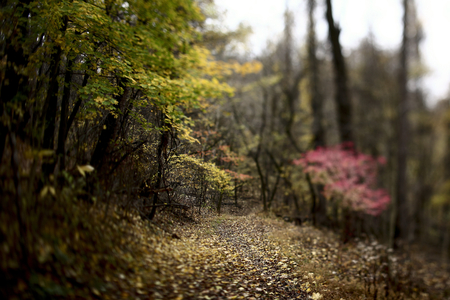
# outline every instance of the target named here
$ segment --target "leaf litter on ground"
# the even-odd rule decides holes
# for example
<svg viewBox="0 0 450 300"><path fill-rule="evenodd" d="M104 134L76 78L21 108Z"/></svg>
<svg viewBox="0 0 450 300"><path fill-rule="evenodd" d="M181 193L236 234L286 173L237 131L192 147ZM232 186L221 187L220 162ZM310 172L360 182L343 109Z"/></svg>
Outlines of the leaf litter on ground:
<svg viewBox="0 0 450 300"><path fill-rule="evenodd" d="M35 250L30 251L32 270L16 280L10 280L16 265L13 256L6 256L2 268L15 296L9 299L136 299L369 299L448 299L450 292L450 275L441 265L430 263L420 258L391 253L387 248L374 241L356 241L343 245L335 234L329 231L322 231L308 225L300 227L262 214L251 214L240 216L226 214L221 216L211 213L193 217L188 221L161 214L155 222L149 222L135 215L114 208L110 218L104 218L102 212L93 210L82 219L67 225L51 226L40 237L36 234Z"/></svg>

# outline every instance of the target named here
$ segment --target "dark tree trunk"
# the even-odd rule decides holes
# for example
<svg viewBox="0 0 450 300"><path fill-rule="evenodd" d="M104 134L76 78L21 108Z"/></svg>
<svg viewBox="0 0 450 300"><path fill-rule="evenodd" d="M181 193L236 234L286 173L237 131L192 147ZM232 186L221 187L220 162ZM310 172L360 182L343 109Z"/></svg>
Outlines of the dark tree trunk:
<svg viewBox="0 0 450 300"><path fill-rule="evenodd" d="M263 105L262 114L261 118L262 122L259 133L260 138L257 150L252 156L255 163L257 167L258 174L260 178L261 186L261 193L263 204L263 211L267 211L267 183L265 180L260 161L261 151L263 147L264 136L264 132L266 124L266 117L267 119L266 110L267 104L269 96L267 91L263 90Z"/></svg>
<svg viewBox="0 0 450 300"><path fill-rule="evenodd" d="M160 189L163 181L164 171L164 167L165 161L167 157L165 155L169 139L169 132L164 129L161 133L160 140L157 151L157 155L158 167L156 181L153 190ZM158 200L158 192L155 192L152 196L152 203L153 205L150 213L148 217L152 221L156 213L156 207ZM165 119L165 115L162 113L161 127L164 128L166 124Z"/></svg>
<svg viewBox="0 0 450 300"><path fill-rule="evenodd" d="M19 171L20 169L20 163L17 149L15 133L11 132L9 135L9 138L11 150L11 166L14 173L13 180L16 192L15 197L15 207L16 211L19 230L19 245L21 249L22 260L25 265L28 265L29 258L28 253L28 248L26 242L28 233L27 228L24 221L22 199L23 195L22 190L21 180Z"/></svg>
<svg viewBox="0 0 450 300"><path fill-rule="evenodd" d="M62 53L62 49L60 46L56 46L55 52L51 55L50 76L50 83L49 88L47 92L47 97L44 106L45 113L44 122L44 134L42 147L45 149L54 149L55 134L56 124L56 119L58 107L58 94L60 86L59 87L58 81L61 59ZM56 161L43 164L43 168L44 174L49 174L53 173L55 167ZM63 26L61 29L62 34L64 35L67 28L68 23L68 19L66 16L64 19Z"/></svg>
<svg viewBox="0 0 450 300"><path fill-rule="evenodd" d="M336 94L335 96L338 113L338 122L341 142L354 142L352 123L352 112L351 101L348 87L348 83L346 67L344 57L343 57L341 45L339 40L340 30L339 26L335 23L332 12L332 7L331 0L326 0L327 8L326 14L329 30L329 40L332 47Z"/></svg>
<svg viewBox="0 0 450 300"><path fill-rule="evenodd" d="M225 193L221 191L219 197L219 199L217 205L217 210L219 216L221 213L221 208L224 194Z"/></svg>
<svg viewBox="0 0 450 300"><path fill-rule="evenodd" d="M313 226L316 226L317 224L317 207L316 192L314 186L312 182L309 174L307 172L306 177L310 191L311 199L311 209L310 213L311 213L312 222Z"/></svg>
<svg viewBox="0 0 450 300"><path fill-rule="evenodd" d="M58 96L58 92L59 88L58 81L60 61L62 51L59 46L58 49L52 54L51 59L51 66L50 83L45 104L44 105L45 114L44 119L44 132L43 143L42 145L44 149L54 149L54 143L56 123L57 108Z"/></svg>
<svg viewBox="0 0 450 300"><path fill-rule="evenodd" d="M117 127L119 123L117 118L111 113L108 113L102 130L91 159L91 165L96 168L98 172L102 173L106 155L107 157L107 151L111 141L113 140L117 131ZM128 99L130 95L131 90L132 89L125 85L125 79L121 78L119 80L119 86L124 89L122 95L116 97L117 103L116 108L119 109L125 107L125 103Z"/></svg>
<svg viewBox="0 0 450 300"><path fill-rule="evenodd" d="M83 101L81 97L79 97L73 108L69 118L67 122L65 136L67 139L68 133L71 127L80 108ZM83 79L82 86L83 87L85 87L87 84L89 80L90 75L86 72Z"/></svg>
<svg viewBox="0 0 450 300"><path fill-rule="evenodd" d="M259 159L259 154L258 156L254 156L253 158L257 167L257 170L260 178L261 184L261 193L263 204L263 208L264 212L267 211L267 207L266 190L266 185L260 164Z"/></svg>
<svg viewBox="0 0 450 300"><path fill-rule="evenodd" d="M6 104L14 100L14 99L24 105L25 101L24 101L28 96L29 87L28 82L28 75L25 70L28 63L28 54L24 52L23 45L17 45L18 41L12 42L20 37L23 41L28 36L26 24L25 20L27 19L30 12L27 7L30 1L20 1L15 8L15 11L23 10L21 14L16 20L17 27L13 28L13 32L5 41L5 50L2 62L6 57L6 67L4 71L4 78L1 82L0 101L0 118L5 114L9 114L12 112L6 110ZM4 122L0 120L0 163L2 159L8 133L8 124L4 124Z"/></svg>
<svg viewBox="0 0 450 300"><path fill-rule="evenodd" d="M56 46L55 52L51 55L50 74L50 83L49 88L47 93L47 97L44 105L45 111L44 126L43 149L53 149L54 147L56 121L58 98L59 87L58 80L62 53L62 49L60 46ZM61 30L62 34L64 34L66 30L68 22L68 18L65 16L63 26Z"/></svg>
<svg viewBox="0 0 450 300"><path fill-rule="evenodd" d="M397 167L396 196L396 203L393 204L396 206L395 222L394 237L397 246L398 239L407 238L407 229L409 216L407 203L407 175L406 177L407 159L408 135L409 131L408 112L409 109L407 85L408 79L407 75L408 71L408 46L409 42L408 35L408 8L409 0L403 0L404 11L403 22L403 37L400 58L399 87L400 90L398 112L398 144Z"/></svg>
<svg viewBox="0 0 450 300"><path fill-rule="evenodd" d="M64 84L64 90L61 105L60 121L59 130L57 152L56 152L59 162L59 170L65 170L65 144L68 132L68 123L69 103L71 87L72 76L72 72L71 68L74 60L67 58L67 62L66 66Z"/></svg>
<svg viewBox="0 0 450 300"><path fill-rule="evenodd" d="M317 49L314 14L316 4L316 0L308 0L309 25L308 40L308 64L309 82L311 99L311 103L313 114L312 134L314 135L313 148L324 146L324 130L322 124L322 97L319 86L319 63L316 55Z"/></svg>
<svg viewBox="0 0 450 300"><path fill-rule="evenodd" d="M284 69L283 83L282 87L286 105L285 109L288 112L287 117L284 117L284 130L289 140L294 147L296 151L301 152L293 135L292 130L294 124L296 113L296 108L300 93L299 84L303 74L300 70L295 75L292 69L293 61L292 56L293 50L292 31L294 23L293 17L290 11L286 10L285 15L285 27L284 32L285 38Z"/></svg>

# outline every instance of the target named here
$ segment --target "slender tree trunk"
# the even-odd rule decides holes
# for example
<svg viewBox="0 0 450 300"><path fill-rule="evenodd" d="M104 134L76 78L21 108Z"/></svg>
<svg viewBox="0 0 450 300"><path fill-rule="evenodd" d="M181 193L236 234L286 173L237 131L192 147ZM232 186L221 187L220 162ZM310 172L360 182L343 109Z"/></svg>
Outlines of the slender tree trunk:
<svg viewBox="0 0 450 300"><path fill-rule="evenodd" d="M443 263L447 264L448 262L450 247L450 204L446 204L442 207L443 213L443 225L438 227L443 227L443 231L442 233L443 237L442 244L442 257ZM450 181L450 167L449 169L450 163L450 120L447 118L446 127L447 142L447 152L444 159L445 163L447 167L444 172L444 176L445 182ZM450 99L447 108L448 112L450 107Z"/></svg>
<svg viewBox="0 0 450 300"><path fill-rule="evenodd" d="M54 143L56 123L58 96L59 85L58 84L59 69L62 51L60 47L56 47L59 48L52 54L51 59L51 66L50 83L49 88L47 94L46 102L44 105L45 112L44 121L44 130L43 145L42 145L44 149L54 149Z"/></svg>
<svg viewBox="0 0 450 300"><path fill-rule="evenodd" d="M49 88L47 92L47 97L44 106L45 111L44 124L44 132L42 148L46 149L54 149L55 134L56 124L56 120L58 108L58 93L60 87L58 81L62 52L63 52L61 46L56 46L55 52L51 55L50 76L50 83ZM43 168L44 173L48 175L54 172L56 161L52 162L44 163ZM64 17L63 26L61 29L61 33L64 35L66 31L68 23L68 17Z"/></svg>
<svg viewBox="0 0 450 300"><path fill-rule="evenodd" d="M329 40L332 46L333 62L335 77L336 96L335 96L338 113L338 122L341 142L354 142L352 123L352 112L351 101L348 86L347 72L344 57L343 57L341 45L339 40L340 30L339 26L335 22L333 17L331 0L326 0L327 8L326 15L329 31Z"/></svg>
<svg viewBox="0 0 450 300"><path fill-rule="evenodd" d="M27 267L29 258L28 251L27 242L26 244L28 234L26 225L24 220L23 211L24 213L22 202L23 204L23 194L20 175L19 171L20 167L20 163L17 149L15 133L11 132L9 134L9 138L11 150L11 165L14 173L13 180L16 192L15 197L15 205L19 230L19 245L21 249L21 253L23 262Z"/></svg>
<svg viewBox="0 0 450 300"><path fill-rule="evenodd" d="M264 175L263 175L259 160L259 158L258 157L254 157L255 165L256 163L258 173L260 178L261 184L261 193L263 204L263 209L265 213L267 211L267 207L266 190L266 184L264 180Z"/></svg>
<svg viewBox="0 0 450 300"><path fill-rule="evenodd" d="M274 186L274 187L272 191L268 200L268 209L270 209L273 202L273 200L275 196L279 182L279 181L281 177L281 173L279 171Z"/></svg>
<svg viewBox="0 0 450 300"><path fill-rule="evenodd" d="M311 209L310 213L311 213L312 222L313 226L316 226L317 224L317 201L316 192L314 186L312 182L309 174L307 172L306 177L310 191L311 199Z"/></svg>
<svg viewBox="0 0 450 300"><path fill-rule="evenodd" d="M81 97L79 97L79 98L76 102L73 108L69 118L67 122L65 136L67 139L68 133L71 127L80 108L83 101ZM84 76L82 84L82 87L85 87L87 84L89 80L90 75L86 73Z"/></svg>
<svg viewBox="0 0 450 300"><path fill-rule="evenodd" d="M408 74L408 47L409 43L408 34L408 20L409 0L403 0L404 11L403 22L403 36L400 57L400 71L399 76L400 100L398 108L398 144L397 167L396 195L394 205L396 208L394 238L396 242L400 239L407 238L408 232L408 220L409 218L407 202L407 178L406 174L407 164L407 154L409 128L408 115L409 106L407 85L408 81L407 72Z"/></svg>
<svg viewBox="0 0 450 300"><path fill-rule="evenodd" d="M450 206L446 205L443 208L444 211L443 216L444 223L443 225L444 229L442 233L443 237L441 253L442 261L445 266L448 262L450 246Z"/></svg>
<svg viewBox="0 0 450 300"><path fill-rule="evenodd" d="M163 181L163 176L165 159L164 154L166 152L166 148L168 144L168 132L163 129L157 151L157 155L158 167L156 181L153 190L157 190L157 189L161 188L161 184ZM156 213L156 207L158 200L158 192L155 192L152 197L152 207L151 211L148 218L152 221ZM161 128L165 126L165 116L162 112Z"/></svg>
<svg viewBox="0 0 450 300"><path fill-rule="evenodd" d="M223 199L224 193L223 191L220 191L220 194L219 199L217 205L217 210L219 216L221 213L221 207Z"/></svg>
<svg viewBox="0 0 450 300"><path fill-rule="evenodd" d="M354 234L353 233L353 228L352 230L353 224L353 220L352 213L349 208L345 207L342 211L344 212L342 213L343 221L342 219L343 225L343 229L341 238L343 243L346 243L350 241Z"/></svg>
<svg viewBox="0 0 450 300"><path fill-rule="evenodd" d="M296 150L300 152L300 150L293 136L292 129L294 124L296 113L296 108L300 93L299 84L303 74L300 70L295 75L292 69L293 61L292 57L293 49L292 29L293 29L294 22L292 13L288 10L285 11L285 24L284 35L285 39L284 68L284 72L282 89L286 103L286 107L285 108L288 113L284 120L284 129L287 136Z"/></svg>
<svg viewBox="0 0 450 300"><path fill-rule="evenodd" d="M260 160L261 150L263 146L263 141L264 141L263 137L266 124L266 108L268 100L268 94L264 89L263 92L263 96L262 117L261 115L262 123L260 129L259 136L260 138L257 150L255 154L254 153L253 158L257 167L258 174L260 178L261 184L261 192L263 203L263 208L264 212L267 211L267 197L266 193L267 189L267 184L264 178L264 175L261 166Z"/></svg>
<svg viewBox="0 0 450 300"><path fill-rule="evenodd" d="M309 83L309 87L311 98L311 103L314 120L313 118L312 132L314 136L313 149L324 145L324 130L322 124L322 97L319 86L319 63L317 57L317 49L314 14L316 4L316 0L308 0L309 25L308 40L308 63Z"/></svg>
<svg viewBox="0 0 450 300"><path fill-rule="evenodd" d="M44 130L43 145L43 149L53 149L54 147L56 121L58 98L59 87L58 80L62 53L62 49L60 46L56 46L54 52L51 56L50 75L50 83L49 88L47 94L46 103L44 104L45 110ZM64 35L67 28L68 23L68 19L66 16L64 19L63 26L60 32Z"/></svg>
<svg viewBox="0 0 450 300"><path fill-rule="evenodd" d="M236 177L234 180L234 198L236 208L238 205L237 198L238 200L238 186L237 181L238 181Z"/></svg>
<svg viewBox="0 0 450 300"><path fill-rule="evenodd" d="M57 155L59 162L59 170L65 170L65 144L68 132L68 119L69 103L71 87L72 75L71 67L72 69L73 60L68 58L67 57L67 62L66 66L64 84L64 90L61 105L60 121L58 137Z"/></svg>

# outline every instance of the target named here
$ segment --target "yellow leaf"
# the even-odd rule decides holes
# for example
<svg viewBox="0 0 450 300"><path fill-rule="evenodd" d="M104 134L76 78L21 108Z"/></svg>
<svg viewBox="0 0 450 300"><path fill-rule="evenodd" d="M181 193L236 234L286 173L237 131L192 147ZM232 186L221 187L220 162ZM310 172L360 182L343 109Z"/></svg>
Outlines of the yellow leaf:
<svg viewBox="0 0 450 300"><path fill-rule="evenodd" d="M91 173L90 172L94 171L94 168L90 165L78 166L77 164L77 168L80 173L84 178L85 176L85 172Z"/></svg>
<svg viewBox="0 0 450 300"><path fill-rule="evenodd" d="M48 192L49 188L48 186L43 186L45 187L41 190L40 195L41 198L46 196Z"/></svg>
<svg viewBox="0 0 450 300"><path fill-rule="evenodd" d="M95 295L100 296L100 293L97 289L93 288L92 287L92 291Z"/></svg>
<svg viewBox="0 0 450 300"><path fill-rule="evenodd" d="M55 188L50 186L49 188L48 186L48 188L50 192L53 196L56 196L56 193Z"/></svg>

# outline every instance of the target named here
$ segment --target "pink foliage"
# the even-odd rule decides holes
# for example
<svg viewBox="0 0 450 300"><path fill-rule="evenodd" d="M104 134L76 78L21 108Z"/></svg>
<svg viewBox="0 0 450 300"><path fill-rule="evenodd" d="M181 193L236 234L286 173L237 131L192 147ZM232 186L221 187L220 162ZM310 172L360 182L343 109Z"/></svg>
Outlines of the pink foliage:
<svg viewBox="0 0 450 300"><path fill-rule="evenodd" d="M352 143L345 143L345 144L327 148L319 148L306 153L299 159L293 161L293 164L302 166L305 172L309 174L313 183L324 185L323 193L326 198L331 199L340 200L343 206L359 211L363 211L372 215L378 215L385 210L390 202L390 197L386 190L375 188L377 183L377 172L379 164L385 164L386 160L383 158L376 159L371 156L354 151Z"/></svg>

